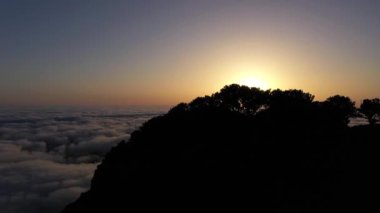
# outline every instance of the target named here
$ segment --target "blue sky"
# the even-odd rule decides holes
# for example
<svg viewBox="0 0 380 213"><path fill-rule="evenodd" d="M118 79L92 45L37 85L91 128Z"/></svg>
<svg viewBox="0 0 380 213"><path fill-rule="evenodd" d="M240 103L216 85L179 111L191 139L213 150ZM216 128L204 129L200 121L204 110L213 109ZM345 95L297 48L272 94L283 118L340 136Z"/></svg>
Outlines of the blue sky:
<svg viewBox="0 0 380 213"><path fill-rule="evenodd" d="M320 1L295 0L281 1L208 0L168 1L149 1L141 0L119 1L75 0L57 1L0 0L0 91L1 105L11 106L22 105L170 105L217 91L225 84L252 81L269 88L299 88L313 93L320 99L339 93L357 100L379 96L380 62L380 2L375 0L354 1L350 0Z"/></svg>

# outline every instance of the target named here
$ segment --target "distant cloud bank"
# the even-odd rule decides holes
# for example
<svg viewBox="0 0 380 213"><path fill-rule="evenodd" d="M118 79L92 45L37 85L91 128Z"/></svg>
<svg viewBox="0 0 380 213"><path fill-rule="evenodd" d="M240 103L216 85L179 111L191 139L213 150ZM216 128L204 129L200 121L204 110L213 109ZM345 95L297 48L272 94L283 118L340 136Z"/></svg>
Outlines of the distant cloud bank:
<svg viewBox="0 0 380 213"><path fill-rule="evenodd" d="M87 111L65 110L56 111L52 110L30 111L0 111L0 211L6 213L36 212L40 213L49 212L57 212L68 203L75 200L80 194L88 189L94 171L104 155L114 146L122 140L128 140L131 132L137 128L144 122L154 116L163 113L163 110L150 110L93 110Z"/></svg>

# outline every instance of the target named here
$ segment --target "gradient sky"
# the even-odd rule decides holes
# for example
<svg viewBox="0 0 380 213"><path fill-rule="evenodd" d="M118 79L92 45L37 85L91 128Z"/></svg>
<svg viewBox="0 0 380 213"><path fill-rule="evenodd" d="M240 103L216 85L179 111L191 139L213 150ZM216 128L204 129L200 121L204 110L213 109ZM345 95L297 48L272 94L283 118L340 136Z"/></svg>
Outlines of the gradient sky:
<svg viewBox="0 0 380 213"><path fill-rule="evenodd" d="M362 98L380 97L380 0L272 0L146 0L102 0L45 0L0 0L0 106L87 105L117 106L130 105L171 105L215 92L225 85L232 83L245 83L266 88L298 88L315 94L317 99L322 100L331 95L340 94L349 96L359 102Z"/></svg>

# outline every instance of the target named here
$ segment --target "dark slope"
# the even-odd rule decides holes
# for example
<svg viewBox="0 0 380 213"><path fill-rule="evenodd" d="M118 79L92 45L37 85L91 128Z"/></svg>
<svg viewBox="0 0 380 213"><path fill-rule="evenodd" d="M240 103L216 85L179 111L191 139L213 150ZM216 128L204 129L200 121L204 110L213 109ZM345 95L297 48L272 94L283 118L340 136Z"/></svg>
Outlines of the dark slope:
<svg viewBox="0 0 380 213"><path fill-rule="evenodd" d="M89 191L82 194L79 199L65 208L62 213L91 212L123 212L148 209L184 211L191 209L197 210L206 209L218 210L230 208L273 212L286 210L310 212L326 212L368 208L372 201L369 193L375 177L370 175L376 165L380 126L347 128L344 116L338 115L328 104L313 102L307 94L281 94L280 102L270 92L254 110L248 110L243 104L235 105L224 96L222 91L210 97L199 98L188 104L180 104L165 115L151 119L138 130L133 133L129 142L122 142L110 151L96 171ZM243 93L239 89L238 98Z"/></svg>

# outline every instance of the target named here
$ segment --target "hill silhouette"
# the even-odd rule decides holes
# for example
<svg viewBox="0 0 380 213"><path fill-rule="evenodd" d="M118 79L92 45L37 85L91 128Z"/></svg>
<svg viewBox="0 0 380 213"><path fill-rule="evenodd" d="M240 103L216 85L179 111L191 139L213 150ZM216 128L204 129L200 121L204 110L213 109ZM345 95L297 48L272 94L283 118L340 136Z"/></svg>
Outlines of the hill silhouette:
<svg viewBox="0 0 380 213"><path fill-rule="evenodd" d="M123 141L110 151L95 171L90 190L82 194L78 200L68 205L61 213L94 212L114 212L141 211L150 209L182 212L189 210L243 210L263 212L291 211L314 212L326 212L352 210L363 210L376 203L371 191L375 181L374 175L378 160L377 147L380 129L379 125L348 127L349 118L358 114L353 102L347 97L336 95L323 102L314 101L314 96L299 90L279 90L267 91L233 84L225 87L219 92L209 96L197 98L190 103L182 103L171 109L167 114L153 118L132 134L128 142Z"/></svg>

